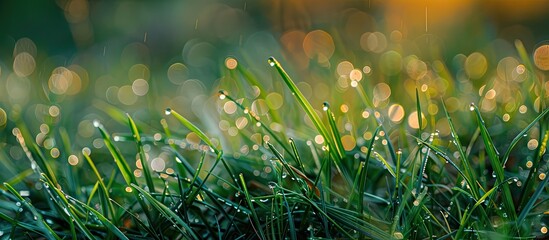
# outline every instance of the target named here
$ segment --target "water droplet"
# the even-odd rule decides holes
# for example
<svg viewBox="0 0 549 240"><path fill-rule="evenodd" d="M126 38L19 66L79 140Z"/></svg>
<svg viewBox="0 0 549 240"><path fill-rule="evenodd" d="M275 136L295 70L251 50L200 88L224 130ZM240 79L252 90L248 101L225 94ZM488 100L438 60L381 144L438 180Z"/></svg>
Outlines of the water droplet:
<svg viewBox="0 0 549 240"><path fill-rule="evenodd" d="M95 119L97 120L93 120L93 126L97 128L98 126L99 128L101 124L99 120Z"/></svg>
<svg viewBox="0 0 549 240"><path fill-rule="evenodd" d="M239 197L240 196L240 192L238 190L235 194L235 197Z"/></svg>
<svg viewBox="0 0 549 240"><path fill-rule="evenodd" d="M503 213L503 217L505 218L509 217L507 215L507 213Z"/></svg>
<svg viewBox="0 0 549 240"><path fill-rule="evenodd" d="M172 111L171 108L166 108L165 113L165 115L170 115Z"/></svg>
<svg viewBox="0 0 549 240"><path fill-rule="evenodd" d="M474 111L475 109L475 104L473 103L471 103L469 109L470 111Z"/></svg>
<svg viewBox="0 0 549 240"><path fill-rule="evenodd" d="M219 93L219 99L224 100L226 97L226 92L224 90L220 90Z"/></svg>
<svg viewBox="0 0 549 240"><path fill-rule="evenodd" d="M273 57L269 57L268 60L269 65L271 66L275 66L276 62L276 59Z"/></svg>
<svg viewBox="0 0 549 240"><path fill-rule="evenodd" d="M260 202L264 203L268 202L269 199L260 199Z"/></svg>
<svg viewBox="0 0 549 240"><path fill-rule="evenodd" d="M322 107L323 111L327 111L328 110L330 105L329 104L328 102L324 102L323 105L323 109Z"/></svg>
<svg viewBox="0 0 549 240"><path fill-rule="evenodd" d="M16 202L15 204L18 208L19 206L20 208L21 204L20 202Z"/></svg>

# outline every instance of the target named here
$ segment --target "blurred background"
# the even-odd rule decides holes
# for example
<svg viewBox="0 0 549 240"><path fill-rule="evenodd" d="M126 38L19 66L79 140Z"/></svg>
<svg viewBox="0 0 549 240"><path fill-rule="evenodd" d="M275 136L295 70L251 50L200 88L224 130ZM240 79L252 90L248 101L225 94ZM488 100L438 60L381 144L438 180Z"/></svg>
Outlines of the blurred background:
<svg viewBox="0 0 549 240"><path fill-rule="evenodd" d="M230 152L247 155L256 148L239 139L240 134L258 131L234 105L218 99L218 91L222 88L241 103L251 108L276 132L322 144L305 115L298 113L273 120L271 111L290 112L299 107L267 62L268 56L275 56L287 70L316 109L321 109L322 102L329 101L334 108L347 151L362 151L366 141L372 138L373 124L359 122L373 115L380 115L391 129L396 143L401 133L398 126L407 131L439 132L443 137L449 134L440 99L444 99L461 133L467 136L474 131L466 124L472 120L468 108L472 101L479 105L498 141L506 142L519 131L505 131L514 126L524 127L537 113L549 86L543 82L549 53L540 51L539 59L530 64L521 59L516 46L522 44L529 57L548 39L549 6L546 1L402 0L348 0L246 1L240 0L136 1L62 0L48 1L21 0L0 2L0 145L4 162L23 159L24 155L11 132L14 127L28 126L29 132L50 157L67 159L71 152L78 152L84 147L103 148L102 139L92 123L97 119L113 132L129 133L123 113L130 113L149 134L163 131L160 122L166 107L171 107L210 133ZM415 89L420 89L425 121L419 127L415 107ZM374 106L363 105L354 88L361 85ZM70 134L72 143L62 147L58 131L61 127ZM249 72L261 86L243 85L242 72ZM165 163L154 169L164 171L170 164L165 155L155 153ZM528 144L537 146L538 132L532 131ZM187 135L186 141L192 143L199 142L195 136ZM235 75L237 67L245 70ZM186 135L187 129L177 130Z"/></svg>

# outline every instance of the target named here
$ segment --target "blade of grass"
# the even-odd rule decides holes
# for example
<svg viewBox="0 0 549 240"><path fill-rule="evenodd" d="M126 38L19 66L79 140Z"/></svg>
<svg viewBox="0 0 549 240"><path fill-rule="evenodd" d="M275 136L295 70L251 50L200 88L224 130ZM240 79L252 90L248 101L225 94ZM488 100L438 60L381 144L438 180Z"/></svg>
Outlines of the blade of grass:
<svg viewBox="0 0 549 240"><path fill-rule="evenodd" d="M493 142L489 134L483 119L478 108L473 104L471 106L474 111L477 120L477 124L480 130L481 135L490 161L493 168L496 174L496 179L498 184L503 183L505 178L504 174L504 170L499 158L497 151ZM510 216L510 220L513 222L516 220L517 216L510 189L508 185L504 184L502 187L503 189L503 193L502 200L505 207L506 211Z"/></svg>
<svg viewBox="0 0 549 240"><path fill-rule="evenodd" d="M358 192L360 197L357 199L358 213L362 215L364 214L364 197L365 189L367 184L366 184L368 169L371 156L372 151L373 153L373 149L375 138L375 136L377 136L380 130L380 129L379 125L372 136L372 137L368 146L368 151L364 160L365 164L364 171L362 171L362 175L360 179Z"/></svg>
<svg viewBox="0 0 549 240"><path fill-rule="evenodd" d="M541 139L541 142L536 150L532 166L534 166L529 172L526 182L521 194L519 201L519 209L523 209L521 210L524 211L523 207L526 207L526 201L531 199L530 192L533 187L533 185L536 180L536 176L538 171L541 167L540 162L545 151L546 151L547 143L549 140L549 129L543 135L543 139Z"/></svg>
<svg viewBox="0 0 549 240"><path fill-rule="evenodd" d="M109 134L102 124L97 121L94 121L94 126L99 129L104 141L105 145L111 154L123 177L125 181L128 186L132 183L136 183L135 177L131 171L129 165L123 156L118 149L113 143L111 138Z"/></svg>
<svg viewBox="0 0 549 240"><path fill-rule="evenodd" d="M189 121L184 117L174 110L170 108L166 108L165 112L167 116L168 115L172 115L183 125L194 133L205 143L209 146L211 150L217 154L219 154L220 150L218 150L207 136L197 127Z"/></svg>
<svg viewBox="0 0 549 240"><path fill-rule="evenodd" d="M538 199L545 189L545 187L548 181L549 181L549 177L546 177L540 182L535 191L528 199L529 199L522 209L519 216L518 215L517 221L518 223L522 223L533 208L534 205ZM549 174L547 171L546 175Z"/></svg>
<svg viewBox="0 0 549 240"><path fill-rule="evenodd" d="M118 224L118 218L115 213L114 208L111 203L109 199L110 199L109 192L102 179L99 172L90 156L89 157L88 151L87 151L82 150L82 154L90 166L90 167L96 176L98 181L98 184L102 191L101 198L101 202L103 206L104 216L108 216L109 212L114 224Z"/></svg>
<svg viewBox="0 0 549 240"><path fill-rule="evenodd" d="M148 189L151 193L155 192L154 182L153 182L152 178L152 174L149 163L143 148L143 145L139 131L134 121L131 116L127 113L126 113L129 123L138 151L141 161L143 170L143 174L145 178Z"/></svg>
<svg viewBox="0 0 549 240"><path fill-rule="evenodd" d="M45 187L46 191L50 196L53 200L53 201L58 207L62 209L62 212L59 213L63 215L67 218L67 222L71 225L71 232L72 230L72 225L75 224L85 237L89 239L96 239L93 235L75 211L75 208L69 203L67 198L63 192L55 186L53 182L48 178L46 174L41 174L41 180L48 184L51 187ZM76 235L73 231L73 238L76 239ZM80 215L85 215L81 213Z"/></svg>
<svg viewBox="0 0 549 240"><path fill-rule="evenodd" d="M244 192L247 203L251 211L251 218L255 226L256 233L260 239L266 239L262 226L261 226L259 218L251 201L251 196L249 193L242 172L239 176Z"/></svg>
<svg viewBox="0 0 549 240"><path fill-rule="evenodd" d="M330 106L328 102L324 102L323 105L323 109L326 113L328 121L328 124L332 139L331 142L335 143L336 150L340 156L344 156L345 154L344 148L342 143L340 134L336 124L335 117L334 113L331 111Z"/></svg>
<svg viewBox="0 0 549 240"><path fill-rule="evenodd" d="M503 162L502 166L505 167L507 161L509 157L511 152L518 142L523 138L524 138L526 133L533 127L544 117L549 113L549 108L547 109L546 109L540 114L529 124L522 131L518 133L514 139L510 143L508 148L504 154L502 158Z"/></svg>
<svg viewBox="0 0 549 240"><path fill-rule="evenodd" d="M103 215L99 212L93 208L82 202L74 198L69 196L68 198L72 201L79 203L82 207L88 211L89 211L95 215L108 230L120 239L129 239L120 230Z"/></svg>
<svg viewBox="0 0 549 240"><path fill-rule="evenodd" d="M322 122L320 118L311 105L298 88L290 77L286 72L278 61L274 57L270 57L268 60L269 65L270 65L276 69L286 84L301 106L313 123L316 128L323 137L327 143L330 149L336 150L337 148L333 142L332 142L328 131ZM340 160L343 159L344 155L342 152L331 151L333 159L339 165Z"/></svg>
<svg viewBox="0 0 549 240"><path fill-rule="evenodd" d="M148 192L136 185L132 183L131 186L133 188L140 194L140 197L144 197L155 209L174 225L174 227L180 232L187 238L192 239L199 239L190 226L185 222L176 214L170 209L155 198Z"/></svg>
<svg viewBox="0 0 549 240"><path fill-rule="evenodd" d="M105 145L109 151L122 175L124 179L127 186L134 184L138 184L130 168L128 163L121 153L119 149L114 145L111 138L109 134L102 124L98 121L94 121L94 126L99 129L100 132L104 141ZM142 199L138 196L137 192L134 192L134 196L135 195L142 209L149 221L155 222L153 216L149 210L149 208ZM111 182L107 187L108 190L114 178L111 178ZM148 230L155 232L154 227L153 227Z"/></svg>
<svg viewBox="0 0 549 240"><path fill-rule="evenodd" d="M53 239L60 240L61 238L57 235L55 231L50 228L49 224L45 221L43 217L32 204L25 199L8 183L4 183L3 186L12 194L18 199L18 201L30 211L36 220L38 226L41 230L39 231L45 236L51 239Z"/></svg>
<svg viewBox="0 0 549 240"><path fill-rule="evenodd" d="M243 105L227 94L227 92L223 90L220 90L219 93L220 95L234 103L237 107L244 111L244 113L248 114L250 118L254 121L274 139L274 141L278 143L291 157L297 161L297 153L293 153L293 151L290 151L284 143L267 125L262 122L258 116Z"/></svg>
<svg viewBox="0 0 549 240"><path fill-rule="evenodd" d="M444 112L450 128L451 137L453 138L453 143L456 147L460 156L464 171L463 177L467 182L471 189L471 192L476 200L480 197L480 195L476 182L477 182L477 178L473 169L470 165L467 156L463 150L463 146L462 145L458 134L455 128L452 120L447 110L445 102L442 99L442 104ZM456 168L459 169L457 166L456 164Z"/></svg>

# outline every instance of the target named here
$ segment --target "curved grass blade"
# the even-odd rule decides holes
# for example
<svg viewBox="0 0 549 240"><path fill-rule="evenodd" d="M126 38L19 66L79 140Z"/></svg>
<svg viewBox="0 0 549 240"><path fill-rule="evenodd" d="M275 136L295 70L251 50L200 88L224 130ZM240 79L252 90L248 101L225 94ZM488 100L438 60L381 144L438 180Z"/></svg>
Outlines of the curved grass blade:
<svg viewBox="0 0 549 240"><path fill-rule="evenodd" d="M498 184L505 182L504 170L499 158L497 151L493 142L487 130L483 119L477 106L473 104L471 106L474 111L477 120L477 124L480 130L481 135L490 161L493 168L496 174L496 179ZM517 218L516 211L511 194L510 187L506 184L502 185L503 193L502 200L505 207L506 212L508 212L510 216L510 221L514 222Z"/></svg>
<svg viewBox="0 0 549 240"><path fill-rule="evenodd" d="M261 121L257 116L257 119L255 113L254 113L250 111L244 106L233 98L227 94L227 92L223 90L218 91L221 97L222 95L225 99L226 98L232 102L239 108L245 112L247 111L250 116L251 119L257 123L259 123L261 128L267 132L274 140L276 142L294 159L298 162L297 158L298 158L296 151L292 154L293 151L290 151L284 143L267 125L262 122ZM296 156L292 155L295 154Z"/></svg>
<svg viewBox="0 0 549 240"><path fill-rule="evenodd" d="M480 197L477 185L476 186L477 179L474 171L471 170L473 169L469 164L467 156L463 150L463 147L459 138L459 136L455 128L452 120L447 110L444 100L442 100L442 106L450 128L451 137L453 138L453 143L458 150L459 155L461 159L461 163L463 166L464 172L463 176L469 185L471 189L473 196L477 199ZM455 166L460 172L461 170Z"/></svg>
<svg viewBox="0 0 549 240"><path fill-rule="evenodd" d="M54 184L45 174L41 174L41 180L48 184L51 187L45 187L46 190L53 200L53 201L58 207L62 209L62 213L60 214L67 216L67 220L71 226L71 232L72 230L72 225L75 224L85 237L89 239L96 239L95 237L80 218L79 215L85 215L81 213L75 213L76 209L68 202L68 200L64 193L59 189L52 184ZM73 238L77 237L73 231Z"/></svg>
<svg viewBox="0 0 549 240"><path fill-rule="evenodd" d="M127 162L116 146L113 143L111 138L109 134L102 124L97 121L94 121L94 125L98 128L103 138L105 145L111 154L123 177L125 181L128 186L132 183L136 183L136 180Z"/></svg>
<svg viewBox="0 0 549 240"><path fill-rule="evenodd" d="M328 102L324 102L323 104L323 108L326 112L329 125L331 132L332 141L336 147L335 151L336 150L340 156L344 156L345 154L343 145L341 141L341 137L337 127L336 125L335 116L331 110Z"/></svg>
<svg viewBox="0 0 549 240"><path fill-rule="evenodd" d="M143 145L139 131L134 121L130 115L126 113L126 115L128 119L131 130L137 146L138 151L141 161L143 170L143 174L145 178L147 186L148 187L150 192L155 192L155 189L154 184L152 178L152 174L149 163L143 148Z"/></svg>
<svg viewBox="0 0 549 240"><path fill-rule="evenodd" d="M322 122L320 118L311 105L298 88L293 81L286 72L281 65L274 57L270 57L268 60L270 66L274 66L292 93L296 98L299 103L311 120L316 128L323 137L332 151L331 151L333 159L338 163L344 156L339 152L333 151L333 150L337 149L334 143L332 142L328 131Z"/></svg>
<svg viewBox="0 0 549 240"><path fill-rule="evenodd" d="M146 191L135 184L132 183L131 186L133 188L138 192L156 209L157 209L160 214L166 217L166 219L173 223L176 229L189 239L199 239L190 226L185 222L176 214L170 209L151 195Z"/></svg>
<svg viewBox="0 0 549 240"><path fill-rule="evenodd" d="M538 121L539 121L549 113L549 108L547 109L546 109L540 114L526 127L519 133L516 136L511 142L507 150L504 154L502 158L503 162L502 166L505 167L507 161L509 157L511 152L516 145L521 139L525 137L525 135L531 128L535 126Z"/></svg>
<svg viewBox="0 0 549 240"><path fill-rule="evenodd" d="M170 108L166 108L165 112L167 116L168 115L172 115L182 124L194 133L205 143L211 148L211 150L217 154L221 153L220 152L214 145L206 135L197 127L181 115L174 110Z"/></svg>
<svg viewBox="0 0 549 240"><path fill-rule="evenodd" d="M547 144L549 140L549 129L544 134L543 139L541 139L541 143L536 150L536 151L532 166L536 166L531 169L529 173L523 190L522 190L519 202L519 210L524 211L523 206L527 207L526 201L531 198L530 193L534 183L536 180L536 176L540 167L540 162L544 152L546 151Z"/></svg>
<svg viewBox="0 0 549 240"><path fill-rule="evenodd" d="M530 196L528 201L522 209L520 214L517 219L518 224L519 223L523 222L526 217L533 207L539 197L544 190L546 185L549 180L549 177L547 177L541 181L532 196Z"/></svg>
<svg viewBox="0 0 549 240"><path fill-rule="evenodd" d="M82 202L74 198L69 196L70 200L80 204L83 208L92 213L99 219L108 230L116 236L121 239L128 239L120 230L103 215L99 212L93 208Z"/></svg>
<svg viewBox="0 0 549 240"><path fill-rule="evenodd" d="M83 150L82 153L84 157L87 161L98 180L98 184L101 189L102 193L100 198L103 206L104 212L104 216L108 216L108 213L110 213L113 220L116 225L118 222L118 218L115 214L115 212L112 204L109 199L110 199L109 192L102 179L97 168L88 153L88 152Z"/></svg>
<svg viewBox="0 0 549 240"><path fill-rule="evenodd" d="M506 179L505 181L499 183L487 192L477 200L476 201L472 208L470 208L466 209L463 216L461 217L460 226L456 234L455 240L456 239L462 239L463 237L461 236L468 225L467 223L473 212L476 208L486 201L486 199L492 195L493 194L498 192L494 191L496 190L503 186L508 186L507 180L509 180L510 179Z"/></svg>
<svg viewBox="0 0 549 240"><path fill-rule="evenodd" d="M46 222L43 217L31 203L26 200L8 183L3 183L4 187L18 199L18 201L30 211L36 219L37 224L39 228L41 228L40 232L49 238L52 239L60 240L61 239L50 227Z"/></svg>
<svg viewBox="0 0 549 240"><path fill-rule="evenodd" d="M261 226L259 218L252 203L250 194L249 193L242 172L239 176L244 192L247 203L251 211L251 217L255 227L254 229L256 230L259 238L262 239L266 239L262 226Z"/></svg>

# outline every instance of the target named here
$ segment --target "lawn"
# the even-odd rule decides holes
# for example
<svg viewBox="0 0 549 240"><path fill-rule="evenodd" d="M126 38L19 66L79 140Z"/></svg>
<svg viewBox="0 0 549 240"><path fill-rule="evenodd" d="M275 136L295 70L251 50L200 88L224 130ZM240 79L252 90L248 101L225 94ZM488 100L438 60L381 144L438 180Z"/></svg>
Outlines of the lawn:
<svg viewBox="0 0 549 240"><path fill-rule="evenodd" d="M0 218L0 239L453 239L522 239L547 238L549 196L545 188L548 179L549 104L549 33L544 28L547 11L532 1L516 5L492 1L390 1L248 2L242 1L90 2L83 0L69 0L35 4L45 11L30 10L24 3L1 3L3 11L0 48Z"/></svg>

